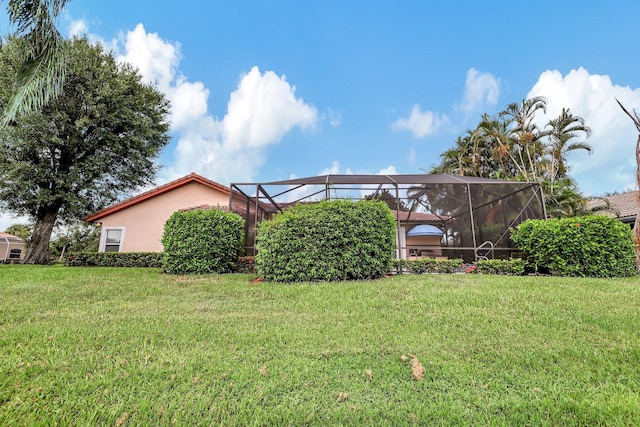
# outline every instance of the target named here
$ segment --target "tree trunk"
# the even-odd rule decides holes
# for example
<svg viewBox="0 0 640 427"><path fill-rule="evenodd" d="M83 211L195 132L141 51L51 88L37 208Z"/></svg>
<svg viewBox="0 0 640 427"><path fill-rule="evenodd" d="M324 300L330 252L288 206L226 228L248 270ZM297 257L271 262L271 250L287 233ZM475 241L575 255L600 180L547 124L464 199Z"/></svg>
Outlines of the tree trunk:
<svg viewBox="0 0 640 427"><path fill-rule="evenodd" d="M640 212L636 212L636 218L634 228L634 241L636 248L636 269L640 274ZM637 139L636 148L636 159L637 189L638 193L637 198L640 207L640 134ZM640 124L636 122L636 126L638 127L638 131L640 132Z"/></svg>
<svg viewBox="0 0 640 427"><path fill-rule="evenodd" d="M634 228L634 241L636 249L636 268L639 273L640 273L640 211L636 216L636 218ZM640 192L639 194L639 200L640 198Z"/></svg>
<svg viewBox="0 0 640 427"><path fill-rule="evenodd" d="M35 264L48 265L50 262L49 248L50 240L58 211L57 209L50 208L48 209L44 209L39 212L36 220L28 249L27 254L23 262L25 264Z"/></svg>

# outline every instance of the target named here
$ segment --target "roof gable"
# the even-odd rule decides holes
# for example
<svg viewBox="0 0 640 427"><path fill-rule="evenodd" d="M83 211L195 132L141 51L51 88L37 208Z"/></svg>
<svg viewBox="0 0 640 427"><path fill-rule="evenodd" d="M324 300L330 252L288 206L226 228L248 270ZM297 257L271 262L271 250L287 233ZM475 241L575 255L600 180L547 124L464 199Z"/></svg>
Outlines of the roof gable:
<svg viewBox="0 0 640 427"><path fill-rule="evenodd" d="M191 174L157 187L133 197L93 213L85 218L85 221L94 222L99 220L107 216L123 210L163 194L167 193L191 183L198 183L227 195L230 195L230 189L223 185L203 177L195 173Z"/></svg>

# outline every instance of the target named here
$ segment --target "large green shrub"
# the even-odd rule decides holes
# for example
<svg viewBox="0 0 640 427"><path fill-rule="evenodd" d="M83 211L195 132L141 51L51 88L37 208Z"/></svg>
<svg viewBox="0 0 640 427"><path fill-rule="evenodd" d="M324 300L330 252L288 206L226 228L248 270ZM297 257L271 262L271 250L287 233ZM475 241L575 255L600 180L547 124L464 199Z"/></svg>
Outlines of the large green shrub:
<svg viewBox="0 0 640 427"><path fill-rule="evenodd" d="M261 222L258 231L256 265L258 273L267 280L282 282L347 280L373 278L379 277L389 271L395 246L395 219L387 205L379 201L325 201L306 205L298 205L268 221Z"/></svg>
<svg viewBox="0 0 640 427"><path fill-rule="evenodd" d="M175 274L192 274L225 273L234 271L238 257L243 232L244 220L237 214L214 209L210 210L197 209L186 211L177 211L166 222L162 239L164 250L163 268L165 272Z"/></svg>
<svg viewBox="0 0 640 427"><path fill-rule="evenodd" d="M528 220L519 225L512 233L511 239L523 253L528 268L535 271L548 270L552 273L567 276L609 277L630 276L635 274L635 251L631 229L616 219L600 215L545 220Z"/></svg>

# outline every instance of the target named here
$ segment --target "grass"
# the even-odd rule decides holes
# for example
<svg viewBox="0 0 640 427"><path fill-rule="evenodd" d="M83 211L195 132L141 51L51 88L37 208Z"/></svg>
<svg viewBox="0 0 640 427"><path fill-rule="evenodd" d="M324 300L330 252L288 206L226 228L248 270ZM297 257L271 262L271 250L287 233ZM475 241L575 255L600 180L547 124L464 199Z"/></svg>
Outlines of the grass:
<svg viewBox="0 0 640 427"><path fill-rule="evenodd" d="M640 425L640 284L638 278L610 280L466 275L407 275L375 281L286 285L250 282L251 275L173 277L152 269L72 268L0 265L0 425L413 425ZM425 368L424 378L417 382L404 356L415 355Z"/></svg>

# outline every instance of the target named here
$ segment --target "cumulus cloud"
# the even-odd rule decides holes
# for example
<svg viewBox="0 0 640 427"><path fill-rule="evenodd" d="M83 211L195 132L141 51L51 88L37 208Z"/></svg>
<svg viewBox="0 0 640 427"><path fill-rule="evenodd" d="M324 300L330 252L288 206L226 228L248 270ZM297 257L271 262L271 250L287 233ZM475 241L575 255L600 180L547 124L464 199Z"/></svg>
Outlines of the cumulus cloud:
<svg viewBox="0 0 640 427"><path fill-rule="evenodd" d="M328 108L328 115L329 123L331 127L338 127L341 125L342 121L342 117L340 112L332 109L333 108Z"/></svg>
<svg viewBox="0 0 640 427"><path fill-rule="evenodd" d="M67 18L69 22L68 38L79 37L85 37L92 43L96 43L102 45L106 51L117 51L118 43L117 39L113 39L108 41L96 34L90 31L90 24L84 19L71 19L67 14Z"/></svg>
<svg viewBox="0 0 640 427"><path fill-rule="evenodd" d="M350 175L354 172L349 168L343 171L341 171L341 167L339 162L334 160L331 166L322 170L319 174L320 175L329 175L346 174Z"/></svg>
<svg viewBox="0 0 640 427"><path fill-rule="evenodd" d="M594 148L591 156L584 152L574 152L569 155L569 162L572 167L571 176L576 179L582 192L588 195L598 195L607 192L635 189L635 146L637 138L637 132L633 124L616 103L616 97L628 108L640 108L640 88L634 89L614 84L609 76L592 74L583 68L572 70L564 76L557 70L543 72L527 96L543 96L547 98L547 115L542 119L545 123L550 119L558 116L562 108L570 108L572 113L584 118L586 123L592 130L592 136L586 141Z"/></svg>
<svg viewBox="0 0 640 427"><path fill-rule="evenodd" d="M467 73L465 84L464 99L458 108L468 116L481 110L486 106L492 106L497 103L500 93L500 80L490 73L477 71L475 68L470 68Z"/></svg>
<svg viewBox="0 0 640 427"><path fill-rule="evenodd" d="M247 73L241 76L237 89L230 94L226 113L221 120L208 113L207 104L209 92L202 82L191 82L178 71L181 57L179 44L165 41L157 33L148 33L140 23L135 29L127 33L124 39L124 52L118 59L131 63L138 68L145 81L154 84L165 93L172 105L170 121L177 140L173 165L164 171L165 179L172 179L190 172L196 172L226 184L235 181L247 182L252 180L266 160L266 149L270 145L279 143L285 135L294 128L305 130L314 128L319 120L318 110L295 95L296 88L289 83L284 75L280 76L272 71L261 72L258 67L254 67Z"/></svg>
<svg viewBox="0 0 640 427"><path fill-rule="evenodd" d="M417 153L415 149L416 148L411 148L411 149L408 156L408 162L411 164L415 163L415 162L417 158Z"/></svg>
<svg viewBox="0 0 640 427"><path fill-rule="evenodd" d="M422 138L436 133L442 127L448 123L448 118L445 114L440 115L431 111L421 111L420 105L416 104L413 107L409 117L402 117L400 118L392 124L393 129L398 130L411 132L415 138Z"/></svg>

